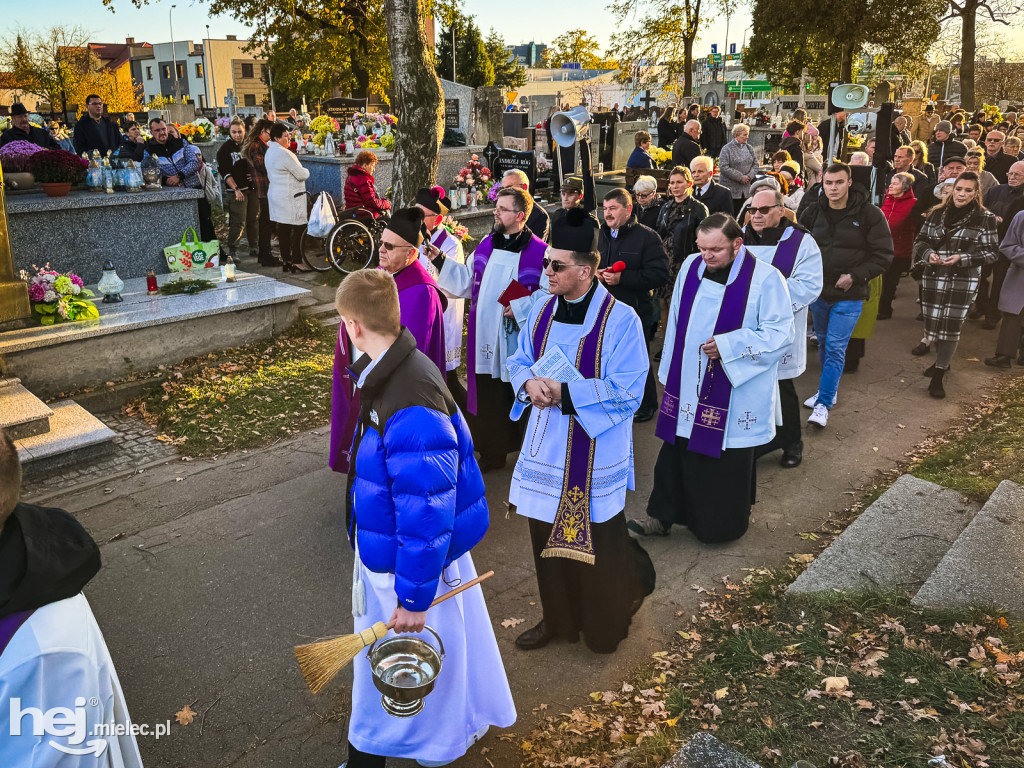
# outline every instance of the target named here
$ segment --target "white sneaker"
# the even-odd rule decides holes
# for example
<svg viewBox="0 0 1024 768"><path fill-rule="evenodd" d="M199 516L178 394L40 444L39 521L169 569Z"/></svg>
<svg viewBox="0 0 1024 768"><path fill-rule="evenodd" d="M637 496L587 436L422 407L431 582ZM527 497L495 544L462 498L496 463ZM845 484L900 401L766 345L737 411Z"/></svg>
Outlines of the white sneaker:
<svg viewBox="0 0 1024 768"><path fill-rule="evenodd" d="M824 405L819 403L815 405L812 413L808 420L809 423L814 423L824 428L827 424L829 411Z"/></svg>
<svg viewBox="0 0 1024 768"><path fill-rule="evenodd" d="M804 407L813 409L818 401L818 394L816 391L811 397L803 402ZM832 407L836 407L835 406L839 397L835 396L837 397L833 400Z"/></svg>

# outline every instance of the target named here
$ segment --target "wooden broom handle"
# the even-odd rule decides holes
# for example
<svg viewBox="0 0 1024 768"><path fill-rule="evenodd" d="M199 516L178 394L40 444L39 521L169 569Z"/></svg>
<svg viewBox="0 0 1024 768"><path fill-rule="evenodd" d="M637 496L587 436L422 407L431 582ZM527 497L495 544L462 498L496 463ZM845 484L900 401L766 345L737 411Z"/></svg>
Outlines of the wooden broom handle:
<svg viewBox="0 0 1024 768"><path fill-rule="evenodd" d="M443 602L480 583L494 575L494 571L491 570L466 583L455 588L441 596L437 597L431 604L428 609L434 607ZM393 629L393 622L386 625L386 629Z"/></svg>

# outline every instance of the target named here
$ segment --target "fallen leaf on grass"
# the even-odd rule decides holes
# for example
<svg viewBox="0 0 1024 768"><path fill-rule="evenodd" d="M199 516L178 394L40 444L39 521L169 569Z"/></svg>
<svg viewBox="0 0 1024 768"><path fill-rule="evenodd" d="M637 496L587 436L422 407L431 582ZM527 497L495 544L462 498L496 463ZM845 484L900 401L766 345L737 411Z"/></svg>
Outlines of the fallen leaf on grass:
<svg viewBox="0 0 1024 768"><path fill-rule="evenodd" d="M919 679L912 677L908 677L904 679L904 683L915 685L919 683Z"/></svg>
<svg viewBox="0 0 1024 768"><path fill-rule="evenodd" d="M500 623L503 628L514 628L520 624L525 622L525 619L519 618L507 618Z"/></svg>
<svg viewBox="0 0 1024 768"><path fill-rule="evenodd" d="M808 727L811 727L816 729L822 726L824 724L823 723L819 721L815 721L808 724Z"/></svg>
<svg viewBox="0 0 1024 768"><path fill-rule="evenodd" d="M192 723L197 713L191 709L190 705L185 705L182 709L175 714L175 718L180 725L187 725Z"/></svg>
<svg viewBox="0 0 1024 768"><path fill-rule="evenodd" d="M826 677L823 682L825 690L825 693L841 693L847 690L849 686L849 679L844 676L842 677Z"/></svg>
<svg viewBox="0 0 1024 768"><path fill-rule="evenodd" d="M728 687L724 687L715 691L714 696L716 700L720 700L724 698L728 695L728 691L729 691Z"/></svg>
<svg viewBox="0 0 1024 768"><path fill-rule="evenodd" d="M860 699L855 702L858 706L861 711L867 710L871 710L875 709L875 705L871 702L863 699Z"/></svg>
<svg viewBox="0 0 1024 768"><path fill-rule="evenodd" d="M814 689L809 689L804 695L804 700L809 700L819 698L822 696L822 691Z"/></svg>

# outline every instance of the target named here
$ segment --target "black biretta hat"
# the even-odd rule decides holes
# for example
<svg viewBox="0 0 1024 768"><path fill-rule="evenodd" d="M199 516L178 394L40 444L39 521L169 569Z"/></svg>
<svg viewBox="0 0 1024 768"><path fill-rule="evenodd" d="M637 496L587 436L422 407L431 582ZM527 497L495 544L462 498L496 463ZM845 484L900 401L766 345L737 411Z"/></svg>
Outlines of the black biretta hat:
<svg viewBox="0 0 1024 768"><path fill-rule="evenodd" d="M424 237L424 214L419 208L411 207L396 210L392 212L390 220L385 229L391 231L410 244L418 247L422 244Z"/></svg>
<svg viewBox="0 0 1024 768"><path fill-rule="evenodd" d="M596 220L581 208L576 207L568 210L565 215L552 222L551 241L551 248L580 252L598 252L599 225Z"/></svg>
<svg viewBox="0 0 1024 768"><path fill-rule="evenodd" d="M447 197L443 188L438 186L428 188L422 188L417 192L415 200L416 204L420 205L435 213L443 216L448 214L451 207L451 200Z"/></svg>

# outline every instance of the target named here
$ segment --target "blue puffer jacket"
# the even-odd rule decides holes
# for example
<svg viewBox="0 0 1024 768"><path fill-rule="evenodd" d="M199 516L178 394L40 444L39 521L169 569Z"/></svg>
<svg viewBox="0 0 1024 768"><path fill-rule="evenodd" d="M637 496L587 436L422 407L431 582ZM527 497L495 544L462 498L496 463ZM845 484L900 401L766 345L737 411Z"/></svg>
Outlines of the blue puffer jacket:
<svg viewBox="0 0 1024 768"><path fill-rule="evenodd" d="M424 611L432 603L444 567L476 546L490 525L483 479L473 454L473 444L467 424L451 397L436 365L417 350L411 333L404 327L399 337L370 370L361 389L360 421L353 453L355 458L349 538L357 537L360 560L374 573L394 573L397 596L407 611ZM370 363L365 355L351 369L357 379Z"/></svg>

